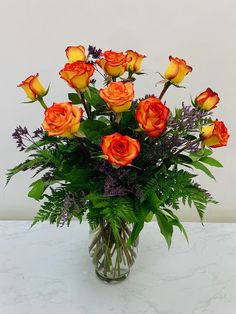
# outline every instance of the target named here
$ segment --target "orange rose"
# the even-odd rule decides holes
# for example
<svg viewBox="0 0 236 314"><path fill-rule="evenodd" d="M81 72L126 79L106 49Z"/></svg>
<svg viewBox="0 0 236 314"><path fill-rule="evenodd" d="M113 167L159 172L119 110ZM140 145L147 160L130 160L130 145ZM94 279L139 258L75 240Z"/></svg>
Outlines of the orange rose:
<svg viewBox="0 0 236 314"><path fill-rule="evenodd" d="M112 134L107 136L103 136L101 145L104 155L108 157L109 162L120 166L124 166L130 164L138 155L140 151L140 145L138 141L138 140L131 138L128 136L124 136L118 133L117 133Z"/></svg>
<svg viewBox="0 0 236 314"><path fill-rule="evenodd" d="M45 110L45 117L42 126L44 130L48 131L48 136L55 136L72 137L74 133L78 131L83 112L82 108L76 107L78 106L74 106L69 101L64 103L55 103L50 107Z"/></svg>
<svg viewBox="0 0 236 314"><path fill-rule="evenodd" d="M220 99L217 93L216 93L209 88L207 88L206 91L203 92L196 97L195 101L198 106L205 110L210 110L214 108L215 108L218 103Z"/></svg>
<svg viewBox="0 0 236 314"><path fill-rule="evenodd" d="M115 76L113 77L122 76L126 69L127 63L130 59L131 58L121 52L118 52L118 53L111 50L107 51L106 51L102 54L101 55L105 57L97 61L98 65L103 69L105 73L111 76Z"/></svg>
<svg viewBox="0 0 236 314"><path fill-rule="evenodd" d="M68 82L69 85L73 88L75 88L81 90L85 89L89 84L90 82L90 77L93 75L94 71L94 66L91 64L86 64L85 62L81 61L75 61L77 62L69 63L65 64L64 68L59 72L61 78Z"/></svg>
<svg viewBox="0 0 236 314"><path fill-rule="evenodd" d="M132 101L134 97L134 87L132 83L128 82L125 83L121 82L112 82L105 88L100 90L99 94L102 99L106 102L110 109L116 112L122 112L127 111L131 107Z"/></svg>
<svg viewBox="0 0 236 314"><path fill-rule="evenodd" d="M174 58L170 56L169 58L170 62L170 63L166 70L164 74L165 78L174 84L179 84L189 72L192 72L192 67L191 67L187 65L185 60L177 58L178 57Z"/></svg>
<svg viewBox="0 0 236 314"><path fill-rule="evenodd" d="M66 55L70 64L71 63L78 61L85 61L86 59L85 52L85 48L81 45L77 46L71 46L67 47L65 51L66 51Z"/></svg>
<svg viewBox="0 0 236 314"><path fill-rule="evenodd" d="M38 78L39 74L37 73L36 75L32 75L30 76L25 80L17 86L23 88L28 98L34 101L39 97L37 96L43 97L46 93L46 91L40 82Z"/></svg>
<svg viewBox="0 0 236 314"><path fill-rule="evenodd" d="M202 127L201 131L202 141L204 145L214 148L224 146L226 147L229 136L230 136L224 122L220 121L214 121L213 123L207 126Z"/></svg>
<svg viewBox="0 0 236 314"><path fill-rule="evenodd" d="M143 58L147 57L146 56L132 50L128 50L126 51L127 55L132 59L128 62L127 66L127 70L129 70L134 73L139 73L141 69L141 65Z"/></svg>
<svg viewBox="0 0 236 314"><path fill-rule="evenodd" d="M138 107L136 111L136 118L139 124L140 128L147 132L147 135L151 137L158 137L165 131L166 127L167 120L169 112L169 109L164 105L162 103L158 98L154 97L150 97L148 98L140 101L138 105Z"/></svg>

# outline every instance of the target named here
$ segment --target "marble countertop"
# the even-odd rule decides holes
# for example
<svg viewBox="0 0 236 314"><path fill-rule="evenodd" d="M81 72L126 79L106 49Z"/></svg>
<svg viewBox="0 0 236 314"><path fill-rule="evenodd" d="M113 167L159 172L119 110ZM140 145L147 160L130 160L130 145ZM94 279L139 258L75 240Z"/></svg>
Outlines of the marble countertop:
<svg viewBox="0 0 236 314"><path fill-rule="evenodd" d="M204 228L200 224L186 223L185 226L189 234L190 241L189 246L177 229L174 236L172 248L168 250L155 222L147 224L140 238L139 251L137 259L127 280L115 285L109 285L99 281L95 275L93 266L90 261L88 253L88 226L86 222L80 224L74 221L70 227L58 228L46 223L40 224L29 230L30 222L22 221L0 221L0 314L108 314L217 314L236 314L236 224L205 224Z"/></svg>

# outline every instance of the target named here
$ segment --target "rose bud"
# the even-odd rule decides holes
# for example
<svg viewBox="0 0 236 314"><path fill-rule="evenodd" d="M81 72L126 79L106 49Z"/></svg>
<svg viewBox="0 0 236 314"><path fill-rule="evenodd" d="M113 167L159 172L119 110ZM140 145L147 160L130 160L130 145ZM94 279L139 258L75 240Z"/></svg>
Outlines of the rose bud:
<svg viewBox="0 0 236 314"><path fill-rule="evenodd" d="M107 136L103 136L101 146L104 154L108 159L108 160L111 164L115 164L121 166L123 166L131 164L132 160L136 158L138 155L140 151L140 146L139 141L128 136L124 136L118 133L117 133L112 134Z"/></svg>
<svg viewBox="0 0 236 314"><path fill-rule="evenodd" d="M73 105L69 101L64 103L55 103L50 107L45 110L45 117L42 126L44 130L48 131L48 136L59 136L71 138L78 131L83 112L83 109Z"/></svg>
<svg viewBox="0 0 236 314"><path fill-rule="evenodd" d="M123 75L126 69L127 63L130 59L130 57L129 57L122 52L115 52L111 50L107 51L105 51L105 52L101 54L104 58L97 60L97 64L104 70L104 72L110 76L114 76L115 77Z"/></svg>
<svg viewBox="0 0 236 314"><path fill-rule="evenodd" d="M138 121L140 128L146 132L148 136L153 137L158 137L165 131L169 110L158 98L154 97L149 97L149 98L142 100L138 103L138 107L136 111L136 120Z"/></svg>
<svg viewBox="0 0 236 314"><path fill-rule="evenodd" d="M38 78L39 74L37 73L36 75L32 75L30 76L16 87L22 87L25 92L28 98L33 101L37 100L38 97L43 97L46 93L46 91L40 82Z"/></svg>
<svg viewBox="0 0 236 314"><path fill-rule="evenodd" d="M177 58L176 56L176 58L169 56L170 63L166 70L164 74L165 78L174 84L179 84L185 77L189 72L192 72L192 67L191 67L187 65L185 60Z"/></svg>
<svg viewBox="0 0 236 314"><path fill-rule="evenodd" d="M198 106L207 111L212 109L215 108L218 103L220 99L217 93L213 91L209 88L207 88L206 91L203 92L196 97L195 102Z"/></svg>
<svg viewBox="0 0 236 314"><path fill-rule="evenodd" d="M93 75L94 71L94 66L91 64L86 64L85 62L81 61L77 61L73 63L69 63L65 64L64 68L59 72L60 77L63 79L73 88L81 90L85 89L89 84L90 82L90 77Z"/></svg>
<svg viewBox="0 0 236 314"><path fill-rule="evenodd" d="M201 131L201 135L203 144L209 147L215 148L223 146L226 146L228 141L229 136L230 136L224 122L220 121L214 121L213 123L207 126L202 127Z"/></svg>
<svg viewBox="0 0 236 314"><path fill-rule="evenodd" d="M78 61L84 61L86 60L85 49L82 45L78 45L80 46L71 46L67 47L65 51L66 51L66 55L70 64L71 63Z"/></svg>
<svg viewBox="0 0 236 314"><path fill-rule="evenodd" d="M143 60L146 56L132 50L128 50L126 51L127 55L132 59L127 63L127 70L129 70L134 73L139 73L141 69L141 64Z"/></svg>
<svg viewBox="0 0 236 314"><path fill-rule="evenodd" d="M128 82L125 83L121 82L111 82L107 87L100 90L99 94L102 99L106 102L109 108L115 112L122 112L127 111L131 107L132 101L134 97L134 87L132 83Z"/></svg>

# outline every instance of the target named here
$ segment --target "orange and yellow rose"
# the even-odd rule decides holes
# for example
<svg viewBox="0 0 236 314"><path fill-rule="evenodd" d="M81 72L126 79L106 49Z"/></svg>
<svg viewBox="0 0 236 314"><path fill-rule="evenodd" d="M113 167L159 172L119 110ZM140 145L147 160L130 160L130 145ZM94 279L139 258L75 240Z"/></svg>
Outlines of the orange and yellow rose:
<svg viewBox="0 0 236 314"><path fill-rule="evenodd" d="M181 82L189 72L192 72L192 67L188 66L185 60L177 58L170 56L169 59L170 63L166 70L165 71L164 75L167 80L174 84L178 84L181 83Z"/></svg>
<svg viewBox="0 0 236 314"><path fill-rule="evenodd" d="M133 160L137 157L140 151L140 146L139 141L128 136L124 136L118 133L113 134L107 136L103 136L101 146L104 154L108 159L108 160L111 164L115 164L121 166L123 166L131 164Z"/></svg>
<svg viewBox="0 0 236 314"><path fill-rule="evenodd" d="M77 62L69 63L65 64L64 68L59 72L61 78L63 79L73 88L81 90L85 89L89 84L90 82L90 77L93 75L94 71L94 67L92 64L88 64L82 61L75 61Z"/></svg>
<svg viewBox="0 0 236 314"><path fill-rule="evenodd" d="M78 131L83 112L83 109L73 105L69 101L64 103L55 103L50 107L45 110L45 116L44 120L42 124L43 129L47 131L49 136L55 136L72 137Z"/></svg>
<svg viewBox="0 0 236 314"><path fill-rule="evenodd" d="M139 73L141 70L141 65L143 60L146 56L139 53L135 51L131 50L127 50L126 52L127 54L131 59L127 64L127 70L129 70L134 73Z"/></svg>
<svg viewBox="0 0 236 314"><path fill-rule="evenodd" d="M229 134L227 128L224 123L224 122L216 120L212 124L202 127L201 131L201 135L203 144L209 147L215 148L227 145L228 139L230 135Z"/></svg>
<svg viewBox="0 0 236 314"><path fill-rule="evenodd" d="M208 88L203 92L201 93L196 97L195 102L198 106L207 111L212 109L215 108L220 100L220 99L217 93L213 91L209 88Z"/></svg>
<svg viewBox="0 0 236 314"><path fill-rule="evenodd" d="M66 55L70 64L71 63L78 61L85 61L86 59L85 50L84 46L80 45L78 46L71 46L67 47L65 51L66 51Z"/></svg>
<svg viewBox="0 0 236 314"><path fill-rule="evenodd" d="M131 58L127 55L122 52L115 52L111 50L108 50L101 54L104 58L97 60L97 63L104 71L107 75L115 77L120 76L126 71L127 63Z"/></svg>
<svg viewBox="0 0 236 314"><path fill-rule="evenodd" d="M153 137L158 137L165 131L166 127L169 110L158 98L154 97L150 97L140 101L138 104L138 107L136 111L136 118L139 124L140 128L146 132L148 136Z"/></svg>
<svg viewBox="0 0 236 314"><path fill-rule="evenodd" d="M99 94L102 99L106 102L109 108L115 112L122 112L127 111L131 107L132 101L134 97L134 88L133 83L127 82L126 83L120 82L111 82L107 87L100 90Z"/></svg>
<svg viewBox="0 0 236 314"><path fill-rule="evenodd" d="M46 91L40 82L38 78L39 76L38 72L36 75L32 75L27 78L18 85L18 87L21 87L25 92L28 98L33 101L37 100L38 97L43 97L46 93Z"/></svg>

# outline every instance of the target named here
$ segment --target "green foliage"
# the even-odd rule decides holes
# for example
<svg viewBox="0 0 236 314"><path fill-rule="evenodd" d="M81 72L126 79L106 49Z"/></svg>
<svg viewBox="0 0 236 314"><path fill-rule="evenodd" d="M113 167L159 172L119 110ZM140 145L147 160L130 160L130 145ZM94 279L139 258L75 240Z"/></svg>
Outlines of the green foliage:
<svg viewBox="0 0 236 314"><path fill-rule="evenodd" d="M200 158L200 161L207 164L211 166L218 167L223 167L223 165L217 160L211 157L204 157Z"/></svg>
<svg viewBox="0 0 236 314"><path fill-rule="evenodd" d="M196 162L192 162L192 165L197 169L202 171L211 178L215 180L215 178L213 174L211 172L203 163L199 161L194 161Z"/></svg>
<svg viewBox="0 0 236 314"><path fill-rule="evenodd" d="M69 93L68 96L69 100L75 105L80 104L82 104L82 100L78 95L77 93Z"/></svg>
<svg viewBox="0 0 236 314"><path fill-rule="evenodd" d="M28 196L29 197L36 199L34 200L39 200L43 198L43 193L45 189L45 185L43 180L41 179L40 179L36 181L31 184L31 185L29 186L33 188L29 191Z"/></svg>
<svg viewBox="0 0 236 314"><path fill-rule="evenodd" d="M198 186L193 180L194 175L191 174L186 171L173 169L174 170L160 171L155 174L155 177L148 180L144 188L144 194L141 200L145 206L145 208L151 211L155 214L161 232L165 238L169 248L173 232L173 226L177 226L187 239L186 232L177 217L168 207L171 207L176 210L180 208L181 203L186 204L186 201L190 207L194 205L197 210L201 220L202 221L205 209L209 202L215 202L209 194Z"/></svg>
<svg viewBox="0 0 236 314"><path fill-rule="evenodd" d="M123 222L133 223L138 222L134 212L134 205L133 200L127 197L106 197L100 194L95 193L91 193L85 197L89 202L89 211L87 215L87 218L91 227L91 228L95 229L102 220L106 220L111 226L114 234L118 234L120 226L124 223Z"/></svg>
<svg viewBox="0 0 236 314"><path fill-rule="evenodd" d="M87 90L85 93L85 98L90 105L96 109L97 115L100 115L101 112L109 110L108 109L106 102L101 98L99 94L99 90L94 87L89 86L89 93Z"/></svg>
<svg viewBox="0 0 236 314"><path fill-rule="evenodd" d="M47 199L41 207L34 219L32 224L31 227L33 227L36 223L41 222L48 220L51 224L56 223L58 227L59 226L60 218L60 216L63 210L64 202L67 193L66 191L62 189L56 190L51 189L51 195L46 195L46 199Z"/></svg>
<svg viewBox="0 0 236 314"><path fill-rule="evenodd" d="M91 105L94 109L95 107L96 115L100 115L105 113L109 110L108 109L107 105L104 100L100 97L99 92L96 88L90 86L89 89L89 91L85 91L84 95L86 100L89 103L90 107ZM74 104L82 104L82 99L75 93L69 93L68 96L69 100Z"/></svg>
<svg viewBox="0 0 236 314"><path fill-rule="evenodd" d="M99 144L101 141L102 136L106 134L109 134L110 131L106 123L103 122L98 120L86 120L80 123L80 131L82 131L91 142L91 143L95 144Z"/></svg>
<svg viewBox="0 0 236 314"><path fill-rule="evenodd" d="M78 207L76 203L72 202L67 209L65 206L65 200L68 195L68 190L66 186L61 187L56 189L51 189L51 195L45 195L46 199L35 217L31 226L32 227L39 222L42 222L48 220L51 224L56 223L57 227L62 223L63 219L63 215L67 214L66 221L68 227L73 216L79 219L81 223L83 215L87 208L82 206Z"/></svg>

